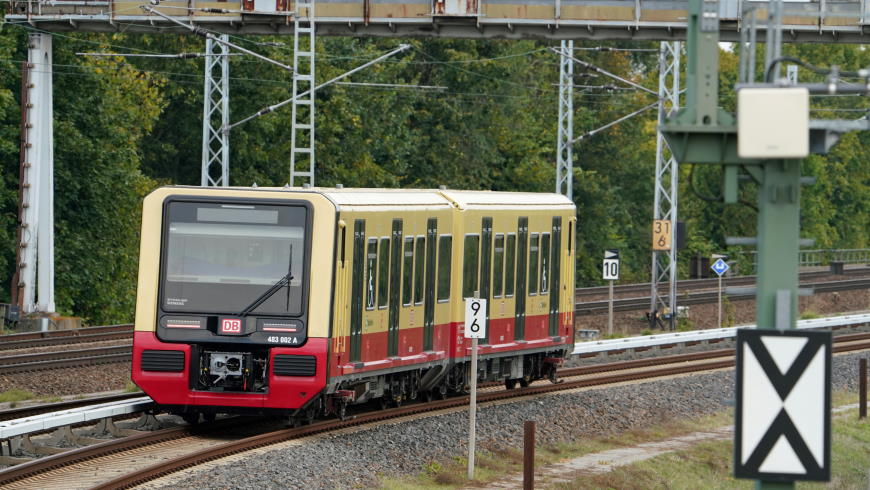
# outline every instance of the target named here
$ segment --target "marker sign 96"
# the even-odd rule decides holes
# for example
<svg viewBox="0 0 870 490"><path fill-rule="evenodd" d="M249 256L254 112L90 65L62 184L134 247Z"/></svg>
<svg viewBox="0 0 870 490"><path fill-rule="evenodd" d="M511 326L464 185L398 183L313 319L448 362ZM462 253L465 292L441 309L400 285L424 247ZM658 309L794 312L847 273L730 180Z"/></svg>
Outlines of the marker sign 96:
<svg viewBox="0 0 870 490"><path fill-rule="evenodd" d="M465 298L465 319L464 338L486 338L486 299Z"/></svg>

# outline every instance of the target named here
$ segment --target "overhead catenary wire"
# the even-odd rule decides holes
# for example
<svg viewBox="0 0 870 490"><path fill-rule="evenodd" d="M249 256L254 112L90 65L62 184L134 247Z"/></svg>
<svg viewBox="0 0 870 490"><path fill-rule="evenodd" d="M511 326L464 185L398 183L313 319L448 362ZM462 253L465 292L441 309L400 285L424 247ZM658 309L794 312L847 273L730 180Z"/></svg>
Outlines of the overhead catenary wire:
<svg viewBox="0 0 870 490"><path fill-rule="evenodd" d="M243 56L243 53L217 53L213 54L205 53L188 53L166 54L148 54L126 53L107 53L85 52L76 52L76 56L109 57L132 57L155 58L167 58L184 59L203 58L211 56Z"/></svg>
<svg viewBox="0 0 870 490"><path fill-rule="evenodd" d="M249 55L266 62L282 68L293 73L293 68L278 61L224 40L220 36L216 36L207 30L198 26L186 24L178 20L164 14L149 6L144 5L140 7L146 12L154 14L189 30L195 34L241 52Z"/></svg>
<svg viewBox="0 0 870 490"><path fill-rule="evenodd" d="M655 91L636 83L607 71L590 63L580 60L573 56L565 54L565 56L569 57L575 62L588 69L609 77L621 82L629 85L656 96L658 98L659 94ZM557 54L564 55L558 48L552 47L550 49Z"/></svg>
<svg viewBox="0 0 870 490"><path fill-rule="evenodd" d="M220 129L225 132L229 132L233 128L251 120L272 112L281 107L294 101L298 97L302 97L307 95L312 92L334 83L374 64L382 60L406 50L412 46L407 44L403 44L395 49L379 57L331 79L313 88L300 93L295 96L273 105L267 107L235 123L230 124Z"/></svg>

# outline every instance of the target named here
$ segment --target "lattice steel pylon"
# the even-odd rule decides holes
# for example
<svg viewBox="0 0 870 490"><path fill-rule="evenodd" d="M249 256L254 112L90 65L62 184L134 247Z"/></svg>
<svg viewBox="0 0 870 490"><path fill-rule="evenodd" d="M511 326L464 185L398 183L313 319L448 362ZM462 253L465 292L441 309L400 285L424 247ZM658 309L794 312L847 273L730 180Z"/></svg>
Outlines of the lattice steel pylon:
<svg viewBox="0 0 870 490"><path fill-rule="evenodd" d="M296 3L296 14L294 18L294 57L291 147L290 185L295 187L297 179L307 179L307 183L314 187L315 179L315 36L315 2L313 0L305 2L300 1Z"/></svg>
<svg viewBox="0 0 870 490"><path fill-rule="evenodd" d="M229 46L207 38L206 43L203 121L201 186L229 186L229 133L225 129L229 123ZM222 41L228 41L228 35L221 35Z"/></svg>
<svg viewBox="0 0 870 490"><path fill-rule="evenodd" d="M660 130L657 133L654 205L653 216L655 220L670 220L671 248L667 251L652 251L650 323L654 326L662 315L666 316L669 328L674 329L677 307L676 283L677 279L677 256L676 227L678 215L678 162L673 158ZM678 109L680 88L680 42L661 42L659 54L659 93L658 120L659 128L668 114Z"/></svg>
<svg viewBox="0 0 870 490"><path fill-rule="evenodd" d="M561 44L559 90L557 160L556 169L556 193L567 195L568 199L573 199L573 76L573 40L562 40Z"/></svg>

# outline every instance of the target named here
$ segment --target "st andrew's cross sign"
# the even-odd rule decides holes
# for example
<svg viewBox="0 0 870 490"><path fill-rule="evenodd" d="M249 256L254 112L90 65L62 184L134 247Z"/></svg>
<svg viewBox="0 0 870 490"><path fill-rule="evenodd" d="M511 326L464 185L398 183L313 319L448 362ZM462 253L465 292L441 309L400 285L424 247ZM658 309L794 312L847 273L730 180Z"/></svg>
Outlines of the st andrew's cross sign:
<svg viewBox="0 0 870 490"><path fill-rule="evenodd" d="M735 477L769 481L830 480L831 332L807 332L758 329L740 329L737 335L736 368L737 384L735 433Z"/></svg>

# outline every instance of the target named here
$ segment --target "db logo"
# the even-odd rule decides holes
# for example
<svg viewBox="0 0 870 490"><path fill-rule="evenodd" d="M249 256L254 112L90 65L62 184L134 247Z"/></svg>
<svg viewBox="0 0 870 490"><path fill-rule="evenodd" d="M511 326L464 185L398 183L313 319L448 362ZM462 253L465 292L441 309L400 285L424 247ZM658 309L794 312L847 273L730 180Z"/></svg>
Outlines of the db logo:
<svg viewBox="0 0 870 490"><path fill-rule="evenodd" d="M241 333L241 319L221 319L220 334L237 334Z"/></svg>

